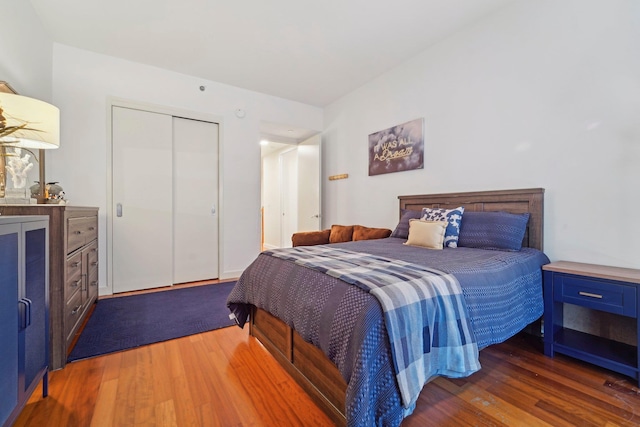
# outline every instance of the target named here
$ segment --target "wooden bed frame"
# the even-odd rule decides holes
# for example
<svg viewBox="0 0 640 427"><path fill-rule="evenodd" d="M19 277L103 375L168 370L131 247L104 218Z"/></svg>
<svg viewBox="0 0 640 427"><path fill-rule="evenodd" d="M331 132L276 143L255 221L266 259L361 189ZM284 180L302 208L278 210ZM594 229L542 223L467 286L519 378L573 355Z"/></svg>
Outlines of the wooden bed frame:
<svg viewBox="0 0 640 427"><path fill-rule="evenodd" d="M345 410L345 395L347 384L335 366L320 349L304 341L299 334L279 319L263 310L252 307L250 324L250 334L258 339L283 367L310 396L319 407L338 425L342 426L346 425ZM424 207L449 208L464 206L466 211L504 211L514 213L531 213L523 246L543 250L543 203L544 189L535 189L490 191L406 196L399 196L400 204L400 216L403 209L420 210Z"/></svg>

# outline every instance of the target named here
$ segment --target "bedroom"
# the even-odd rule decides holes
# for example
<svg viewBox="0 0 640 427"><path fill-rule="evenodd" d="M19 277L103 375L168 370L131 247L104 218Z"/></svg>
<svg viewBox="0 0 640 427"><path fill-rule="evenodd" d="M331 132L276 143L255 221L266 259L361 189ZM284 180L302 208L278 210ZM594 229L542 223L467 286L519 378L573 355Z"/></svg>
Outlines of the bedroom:
<svg viewBox="0 0 640 427"><path fill-rule="evenodd" d="M63 112L63 145L47 157L47 176L63 182L74 203L101 207L100 230L104 230L106 203L106 134L105 97L114 96L150 103L210 112L224 116L225 229L235 231L223 241L221 275L236 278L258 253L260 225L253 213L259 212L259 151L256 138L260 121L284 122L324 131L323 221L326 226L336 223L360 223L393 228L398 219L397 195L440 192L545 187L545 250L550 258L636 268L640 259L639 224L625 217L640 208L636 185L640 180L640 150L637 114L640 109L638 4L632 1L514 2L446 38L334 102L321 106L305 104L208 81L206 96L199 91L201 79L52 42L28 2L10 0L2 16L0 74L21 93L54 102ZM366 177L366 135L418 117L425 117L425 166L422 170ZM239 107L246 108L248 115L241 122L232 114ZM328 182L326 176L349 173L347 180ZM83 164L69 168L76 156L86 160ZM615 214L605 215L603 208L615 207ZM106 286L105 272L101 270L100 285ZM249 195L239 200L233 193Z"/></svg>

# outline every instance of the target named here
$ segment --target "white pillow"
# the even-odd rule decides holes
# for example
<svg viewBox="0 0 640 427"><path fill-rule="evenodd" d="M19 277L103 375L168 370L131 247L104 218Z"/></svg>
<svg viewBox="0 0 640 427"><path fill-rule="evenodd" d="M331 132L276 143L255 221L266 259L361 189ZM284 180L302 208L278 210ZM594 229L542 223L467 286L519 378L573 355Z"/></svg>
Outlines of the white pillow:
<svg viewBox="0 0 640 427"><path fill-rule="evenodd" d="M445 232L448 222L446 221L427 221L415 219L411 219L409 222L409 230L408 239L406 245L423 247L431 249L435 249L439 250L443 249L443 245Z"/></svg>

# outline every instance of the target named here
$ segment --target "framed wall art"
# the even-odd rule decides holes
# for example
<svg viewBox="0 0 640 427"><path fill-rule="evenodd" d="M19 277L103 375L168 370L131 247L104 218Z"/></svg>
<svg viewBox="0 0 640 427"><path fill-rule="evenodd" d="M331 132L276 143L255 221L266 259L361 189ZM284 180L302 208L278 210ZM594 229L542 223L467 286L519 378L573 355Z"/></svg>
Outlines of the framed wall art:
<svg viewBox="0 0 640 427"><path fill-rule="evenodd" d="M369 176L424 168L424 119L420 118L401 124L370 134L368 138L369 148Z"/></svg>

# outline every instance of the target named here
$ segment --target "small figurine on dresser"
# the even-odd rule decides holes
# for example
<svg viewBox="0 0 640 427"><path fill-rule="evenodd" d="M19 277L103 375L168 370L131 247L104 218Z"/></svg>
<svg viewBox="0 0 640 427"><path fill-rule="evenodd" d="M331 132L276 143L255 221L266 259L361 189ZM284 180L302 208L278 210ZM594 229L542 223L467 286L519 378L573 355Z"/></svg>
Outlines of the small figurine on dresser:
<svg viewBox="0 0 640 427"><path fill-rule="evenodd" d="M14 147L12 155L9 156L5 167L8 172L13 184L13 188L17 189L21 189L26 186L27 174L33 167L33 163L30 161L31 155L26 153L22 156L22 148Z"/></svg>
<svg viewBox="0 0 640 427"><path fill-rule="evenodd" d="M28 204L37 202L29 198L29 192L26 186L28 174L33 167L31 160L32 156L28 152L24 153L22 149L18 147L4 147L2 154L3 167L2 174L3 185L1 189L3 194L0 200L0 204Z"/></svg>
<svg viewBox="0 0 640 427"><path fill-rule="evenodd" d="M58 185L58 182L50 182L45 185L45 193L44 195L45 203L50 204L55 204L66 205L67 201L65 198L65 193L60 185ZM40 190L40 183L35 180L35 184L30 187L32 197L38 197Z"/></svg>

